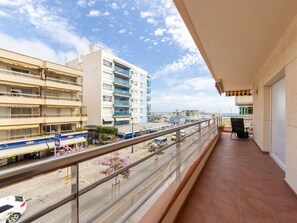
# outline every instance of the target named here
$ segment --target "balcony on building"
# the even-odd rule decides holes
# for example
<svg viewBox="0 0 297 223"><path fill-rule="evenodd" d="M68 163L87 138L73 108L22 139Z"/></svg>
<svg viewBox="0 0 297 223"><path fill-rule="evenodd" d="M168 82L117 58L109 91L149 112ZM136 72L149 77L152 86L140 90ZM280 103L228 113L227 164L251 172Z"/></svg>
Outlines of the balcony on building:
<svg viewBox="0 0 297 223"><path fill-rule="evenodd" d="M113 117L130 117L131 115L131 111L130 113L128 109L127 111L115 111L113 115Z"/></svg>
<svg viewBox="0 0 297 223"><path fill-rule="evenodd" d="M130 107L131 106L129 100L116 100L115 98L114 105L116 107Z"/></svg>
<svg viewBox="0 0 297 223"><path fill-rule="evenodd" d="M150 94L151 92L151 88L148 87L147 89L147 93Z"/></svg>
<svg viewBox="0 0 297 223"><path fill-rule="evenodd" d="M17 104L26 104L37 105L44 104L44 100L41 95L38 87L32 88L21 87L15 86L15 87L7 85L2 85L0 84L1 89L0 94L0 102L2 105Z"/></svg>
<svg viewBox="0 0 297 223"><path fill-rule="evenodd" d="M46 91L44 96L45 100L45 105L49 106L53 106L57 105L62 106L82 106L82 102L81 97L78 93L68 92L59 92L51 90L52 91Z"/></svg>
<svg viewBox="0 0 297 223"><path fill-rule="evenodd" d="M147 101L151 101L151 96L149 94L147 97Z"/></svg>
<svg viewBox="0 0 297 223"><path fill-rule="evenodd" d="M115 75L125 78L130 79L131 77L130 68L124 65L117 62L115 62L114 67L114 71L113 71Z"/></svg>
<svg viewBox="0 0 297 223"><path fill-rule="evenodd" d="M147 86L151 86L151 80L149 78L147 81Z"/></svg>
<svg viewBox="0 0 297 223"><path fill-rule="evenodd" d="M114 95L117 96L129 98L131 97L131 93L127 90L125 88L121 88L115 87L114 91Z"/></svg>
<svg viewBox="0 0 297 223"><path fill-rule="evenodd" d="M115 77L114 80L114 85L122 87L129 88L131 87L130 81L129 80L117 77Z"/></svg>

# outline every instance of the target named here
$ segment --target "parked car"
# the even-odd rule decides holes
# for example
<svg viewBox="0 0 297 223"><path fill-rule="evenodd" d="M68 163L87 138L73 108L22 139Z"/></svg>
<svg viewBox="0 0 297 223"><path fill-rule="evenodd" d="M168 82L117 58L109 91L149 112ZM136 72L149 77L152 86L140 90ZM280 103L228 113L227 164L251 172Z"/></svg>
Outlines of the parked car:
<svg viewBox="0 0 297 223"><path fill-rule="evenodd" d="M18 222L18 221L25 211L27 206L25 198L22 196L15 196L11 195L3 198L0 198L0 223L13 223Z"/></svg>
<svg viewBox="0 0 297 223"><path fill-rule="evenodd" d="M180 134L181 138L186 136L186 134L185 130L180 130ZM176 139L176 133L173 133L171 136L171 140L175 141Z"/></svg>
<svg viewBox="0 0 297 223"><path fill-rule="evenodd" d="M154 152L159 149L160 149L165 146L167 145L167 138L165 137L157 137L159 138L155 138L152 142L148 144L149 148L148 149L149 152Z"/></svg>

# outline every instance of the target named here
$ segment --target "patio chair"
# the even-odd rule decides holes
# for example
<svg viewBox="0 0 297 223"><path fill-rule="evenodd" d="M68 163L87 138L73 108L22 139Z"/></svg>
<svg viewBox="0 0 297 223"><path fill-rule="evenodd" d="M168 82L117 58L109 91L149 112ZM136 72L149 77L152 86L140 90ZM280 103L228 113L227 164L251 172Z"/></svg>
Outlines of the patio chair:
<svg viewBox="0 0 297 223"><path fill-rule="evenodd" d="M231 118L231 125L232 129L231 131L230 138L234 140L234 139L238 139L243 140L249 139L249 134L247 130L248 128L246 127L245 129L244 124L243 118Z"/></svg>

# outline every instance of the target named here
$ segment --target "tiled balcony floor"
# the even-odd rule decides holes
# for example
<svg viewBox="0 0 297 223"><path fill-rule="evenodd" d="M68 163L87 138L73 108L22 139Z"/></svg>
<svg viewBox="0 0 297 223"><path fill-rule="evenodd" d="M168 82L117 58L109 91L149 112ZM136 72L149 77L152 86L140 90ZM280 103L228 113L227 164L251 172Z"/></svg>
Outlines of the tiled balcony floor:
<svg viewBox="0 0 297 223"><path fill-rule="evenodd" d="M222 136L201 174L176 222L197 223L297 223L297 200L290 191L283 181L285 174L271 158L268 154L263 154L257 147L253 140L243 141L230 140L228 132L222 135Z"/></svg>

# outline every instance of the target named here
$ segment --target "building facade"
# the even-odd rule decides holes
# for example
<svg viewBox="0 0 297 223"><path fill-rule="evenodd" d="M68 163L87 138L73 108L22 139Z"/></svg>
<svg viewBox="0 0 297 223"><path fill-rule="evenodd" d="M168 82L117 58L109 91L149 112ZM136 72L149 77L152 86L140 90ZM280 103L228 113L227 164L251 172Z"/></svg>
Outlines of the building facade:
<svg viewBox="0 0 297 223"><path fill-rule="evenodd" d="M55 147L53 138L55 133L59 133L60 136L65 139L71 138L71 141L63 141L63 145L75 144L76 140L72 138L79 137L78 141L79 143L86 140L81 138L82 134L76 135L87 120L86 112L82 104L82 100L81 96L82 92L82 71L16 53L0 49L0 150L0 160L6 158L2 155L5 148L7 154L14 156L7 149L18 148L17 154L25 154L32 149L25 147L29 144L36 144L41 146L35 146L34 151ZM42 143L50 142L46 146Z"/></svg>
<svg viewBox="0 0 297 223"><path fill-rule="evenodd" d="M235 105L239 107L239 114L242 115L252 115L253 113L253 96L236 96L235 99Z"/></svg>
<svg viewBox="0 0 297 223"><path fill-rule="evenodd" d="M84 78L83 87L84 87L83 96L84 105L88 108L88 125L100 125L113 126L128 125L132 122L137 123L147 122L147 112L150 111L150 106L149 102L151 89L150 88L151 82L147 72L94 45L91 45L88 53L85 53L78 58L67 63L67 66L82 69Z"/></svg>

